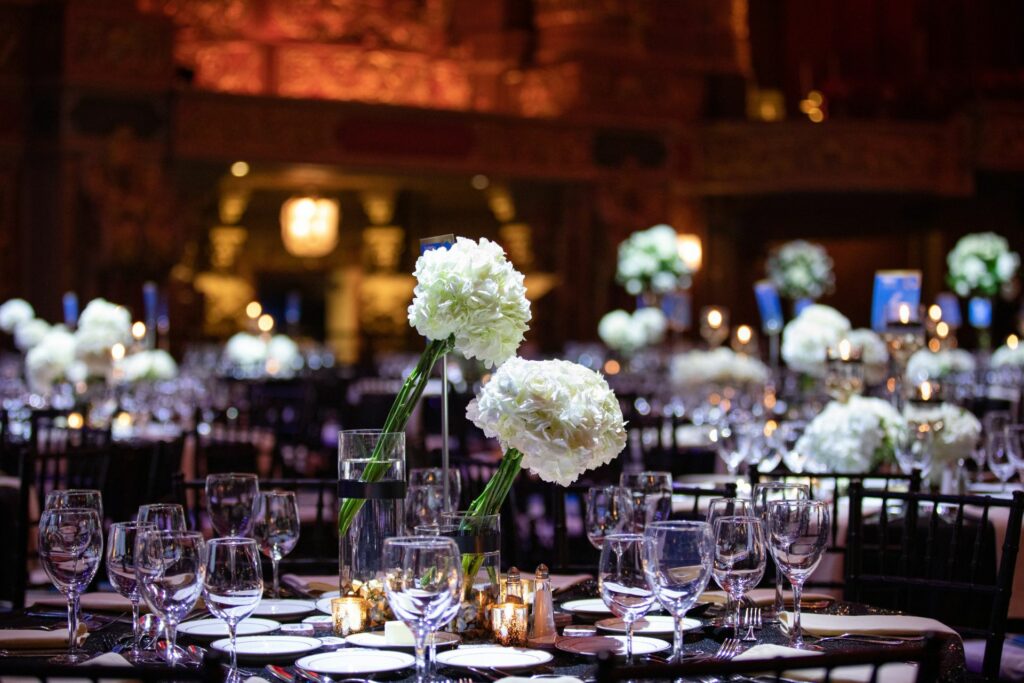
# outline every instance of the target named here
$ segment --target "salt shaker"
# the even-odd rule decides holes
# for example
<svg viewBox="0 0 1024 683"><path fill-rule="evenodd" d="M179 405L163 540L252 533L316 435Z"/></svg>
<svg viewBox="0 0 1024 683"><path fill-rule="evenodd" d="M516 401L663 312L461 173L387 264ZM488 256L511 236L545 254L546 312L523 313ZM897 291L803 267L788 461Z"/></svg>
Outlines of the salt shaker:
<svg viewBox="0 0 1024 683"><path fill-rule="evenodd" d="M505 602L514 603L524 603L522 585L519 570L513 566L508 571L506 579Z"/></svg>
<svg viewBox="0 0 1024 683"><path fill-rule="evenodd" d="M554 621L554 613L552 593L549 578L549 572L546 565L542 564L536 569L536 583L530 632L530 644L553 644L557 634Z"/></svg>

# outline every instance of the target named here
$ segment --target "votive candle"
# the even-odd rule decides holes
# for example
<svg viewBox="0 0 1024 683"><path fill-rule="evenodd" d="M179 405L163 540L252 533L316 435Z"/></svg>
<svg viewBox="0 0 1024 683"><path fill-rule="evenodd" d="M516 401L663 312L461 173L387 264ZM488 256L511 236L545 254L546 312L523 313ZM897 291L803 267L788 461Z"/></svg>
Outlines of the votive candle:
<svg viewBox="0 0 1024 683"><path fill-rule="evenodd" d="M502 646L523 646L527 645L528 621L528 606L524 604L506 602L491 606L491 626L495 641Z"/></svg>
<svg viewBox="0 0 1024 683"><path fill-rule="evenodd" d="M368 620L368 605L366 600L360 597L341 597L332 599L331 604L334 629L335 634L343 637L353 633L357 633L366 629Z"/></svg>

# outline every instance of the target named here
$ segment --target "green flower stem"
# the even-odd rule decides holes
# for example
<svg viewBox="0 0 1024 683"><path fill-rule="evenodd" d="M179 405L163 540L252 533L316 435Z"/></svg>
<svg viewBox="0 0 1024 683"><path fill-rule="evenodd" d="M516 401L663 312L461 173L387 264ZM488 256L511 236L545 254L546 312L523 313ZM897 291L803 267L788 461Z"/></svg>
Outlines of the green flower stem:
<svg viewBox="0 0 1024 683"><path fill-rule="evenodd" d="M461 531L468 531L470 527L470 520L499 513L500 509L521 469L523 454L513 447L505 452L497 472L490 480L481 494L472 502L462 523ZM483 556L475 554L465 554L462 559L463 567L468 583L472 582L484 560Z"/></svg>
<svg viewBox="0 0 1024 683"><path fill-rule="evenodd" d="M393 403L382 428L383 433L403 432L429 380L432 369L438 360L452 348L452 338L444 340L431 340L422 354L415 368L403 384ZM386 474L389 467L388 463L380 462L385 441L381 439L375 447L371 457L371 461L364 470L360 478L364 482L377 482ZM339 509L338 520L339 535L345 535L356 515L365 503L364 499L344 499Z"/></svg>

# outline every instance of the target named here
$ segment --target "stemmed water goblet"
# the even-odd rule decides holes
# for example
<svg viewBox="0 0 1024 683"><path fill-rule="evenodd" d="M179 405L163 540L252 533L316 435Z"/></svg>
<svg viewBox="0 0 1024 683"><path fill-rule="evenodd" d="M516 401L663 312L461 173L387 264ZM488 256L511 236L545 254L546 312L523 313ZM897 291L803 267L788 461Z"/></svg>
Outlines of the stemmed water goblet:
<svg viewBox="0 0 1024 683"><path fill-rule="evenodd" d="M276 599L280 598L279 577L279 563L282 558L293 550L300 536L300 521L297 501L295 492L273 491L258 493L253 515L252 535L258 541L261 552L271 559L273 573L272 598Z"/></svg>
<svg viewBox="0 0 1024 683"><path fill-rule="evenodd" d="M212 527L218 536L248 536L251 532L254 505L259 489L257 475L248 473L224 473L207 475L205 489L207 507Z"/></svg>
<svg viewBox="0 0 1024 683"><path fill-rule="evenodd" d="M225 622L229 633L231 659L227 682L232 683L242 680L237 667L237 624L252 614L262 598L263 586L259 549L255 540L236 536L211 540L207 547L206 575L202 593L207 607L212 614Z"/></svg>
<svg viewBox="0 0 1024 683"><path fill-rule="evenodd" d="M145 504L140 506L135 519L141 523L152 524L160 531L187 531L185 512L181 504L157 503L155 504Z"/></svg>
<svg viewBox="0 0 1024 683"><path fill-rule="evenodd" d="M444 469L437 467L429 468L411 468L408 473L408 487L438 485L443 492L445 486ZM459 469L449 468L447 482L448 494L448 507L444 507L444 512L451 512L459 510L459 503L461 496L461 475Z"/></svg>
<svg viewBox="0 0 1024 683"><path fill-rule="evenodd" d="M618 486L597 486L588 488L585 499L585 528L588 539L595 548L600 550L604 539L608 534L620 532L626 529L630 522L630 494L628 490Z"/></svg>
<svg viewBox="0 0 1024 683"><path fill-rule="evenodd" d="M1024 483L1024 425L1018 424L1007 424L1004 428L1006 439L1007 454L1012 461L1022 483Z"/></svg>
<svg viewBox="0 0 1024 683"><path fill-rule="evenodd" d="M93 489L69 489L65 490L53 490L47 494L43 509L82 508L95 508L102 524L104 517L101 491Z"/></svg>
<svg viewBox="0 0 1024 683"><path fill-rule="evenodd" d="M799 500L786 500L769 503L768 516L769 547L777 565L789 580L793 588L794 601L793 622L790 626L791 646L800 649L816 649L803 644L800 619L801 613L801 595L804 584L817 567L827 546L830 529L830 511L827 503L823 501Z"/></svg>
<svg viewBox="0 0 1024 683"><path fill-rule="evenodd" d="M671 516L672 500L672 473L661 471L645 471L643 472L625 472L620 475L620 486L629 492L630 510L630 518L633 531L641 533L649 522L668 520Z"/></svg>
<svg viewBox="0 0 1024 683"><path fill-rule="evenodd" d="M754 516L755 512L752 500L736 498L717 498L709 501L706 521L713 531L715 521L720 517L729 516ZM725 610L722 618L715 620L717 624L723 626L733 626L732 619L734 615L734 608L731 597L726 591L725 596Z"/></svg>
<svg viewBox="0 0 1024 683"><path fill-rule="evenodd" d="M165 655L167 663L173 667L181 661L182 653L176 646L177 626L193 609L203 590L206 568L206 545L200 533L185 531L147 531L137 535L135 551L135 569L142 596L153 613L160 617L164 626L167 643Z"/></svg>
<svg viewBox="0 0 1024 683"><path fill-rule="evenodd" d="M66 596L68 612L68 653L51 660L60 664L74 664L86 660L91 656L78 649L79 600L81 595L95 576L102 561L103 549L103 533L100 517L94 508L58 508L43 511L38 528L38 545L40 560L44 570L56 588Z"/></svg>
<svg viewBox="0 0 1024 683"><path fill-rule="evenodd" d="M461 602L464 578L460 550L453 539L439 536L405 536L385 539L383 548L384 588L386 597L392 610L410 629L414 636L417 679L421 683L428 678L430 665L427 654L427 641L431 635L450 620L454 614L452 604Z"/></svg>
<svg viewBox="0 0 1024 683"><path fill-rule="evenodd" d="M806 420L788 420L780 423L777 429L773 432L772 437L781 455L782 461L790 471L799 474L803 472L809 453L802 451L797 445L808 424Z"/></svg>
<svg viewBox="0 0 1024 683"><path fill-rule="evenodd" d="M602 546L599 568L599 586L602 600L612 613L623 620L626 630L626 660L631 663L633 655L633 637L635 622L647 614L655 602L655 594L648 582L644 566L645 548L645 536L634 532L607 535Z"/></svg>
<svg viewBox="0 0 1024 683"><path fill-rule="evenodd" d="M740 517L720 517L715 521L714 532L714 555L712 575L721 589L730 595L738 610L744 595L761 581L765 572L767 550L765 544L762 519L741 515ZM738 613L733 616L734 637L739 638L740 619Z"/></svg>
<svg viewBox="0 0 1024 683"><path fill-rule="evenodd" d="M752 500L755 514L767 525L767 511L771 502L782 500L805 500L810 498L809 486L804 484L777 481L757 484L754 488ZM775 585L775 597L772 609L763 611L762 616L763 621L769 623L776 623L784 608L783 583L783 576L780 569L776 566Z"/></svg>
<svg viewBox="0 0 1024 683"><path fill-rule="evenodd" d="M1006 430L997 430L986 435L986 457L989 469L1001 481L1001 490L1005 492L1007 482L1011 479L1017 469L1011 456L1011 448Z"/></svg>
<svg viewBox="0 0 1024 683"><path fill-rule="evenodd" d="M706 587L711 574L714 551L714 541L710 525L705 522L679 521L654 522L645 529L645 551L643 564L648 584L660 604L674 617L674 633L672 661L679 662L683 660L684 622L686 613L696 602Z"/></svg>
<svg viewBox="0 0 1024 683"><path fill-rule="evenodd" d="M119 522L110 526L106 557L107 574L111 584L118 593L130 600L132 608L133 642L132 648L125 658L132 664L150 660L140 648L141 635L139 607L141 595L135 568L135 545L138 534L157 530L155 525L139 522Z"/></svg>

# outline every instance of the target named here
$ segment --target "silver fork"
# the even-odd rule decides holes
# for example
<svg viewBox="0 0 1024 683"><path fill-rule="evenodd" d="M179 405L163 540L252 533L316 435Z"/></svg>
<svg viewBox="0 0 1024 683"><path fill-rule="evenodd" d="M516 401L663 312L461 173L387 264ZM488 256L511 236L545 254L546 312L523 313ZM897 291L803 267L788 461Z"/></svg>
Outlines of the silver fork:
<svg viewBox="0 0 1024 683"><path fill-rule="evenodd" d="M713 661L729 661L739 653L741 646L741 641L736 638L726 638L722 643L718 650L709 658Z"/></svg>
<svg viewBox="0 0 1024 683"><path fill-rule="evenodd" d="M744 620L747 625L748 629L742 640L745 642L756 642L757 638L754 632L756 628L759 629L762 625L762 618L761 609L757 607L749 607L744 610Z"/></svg>

